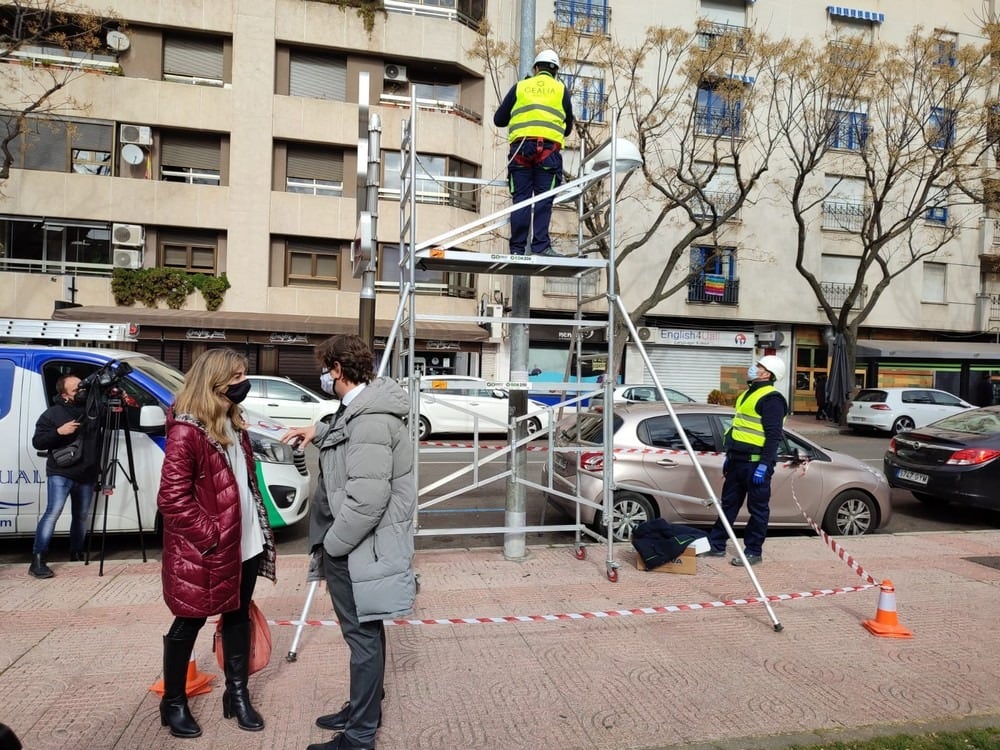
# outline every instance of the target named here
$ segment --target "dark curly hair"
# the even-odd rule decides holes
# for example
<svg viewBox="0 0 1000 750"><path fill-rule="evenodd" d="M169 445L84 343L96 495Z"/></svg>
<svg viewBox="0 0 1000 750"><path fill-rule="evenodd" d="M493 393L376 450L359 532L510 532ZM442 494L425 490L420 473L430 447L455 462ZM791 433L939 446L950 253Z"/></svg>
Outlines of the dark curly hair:
<svg viewBox="0 0 1000 750"><path fill-rule="evenodd" d="M369 383L375 378L374 365L374 356L371 350L359 336L352 334L339 334L331 337L322 342L315 347L315 358L324 368L331 368L336 362L340 364L344 379L354 384Z"/></svg>

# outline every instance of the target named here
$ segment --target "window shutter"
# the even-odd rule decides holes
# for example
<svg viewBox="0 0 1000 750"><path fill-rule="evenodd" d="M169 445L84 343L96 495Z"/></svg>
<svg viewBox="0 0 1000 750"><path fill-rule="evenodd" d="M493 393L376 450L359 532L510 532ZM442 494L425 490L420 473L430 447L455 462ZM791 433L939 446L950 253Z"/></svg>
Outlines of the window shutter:
<svg viewBox="0 0 1000 750"><path fill-rule="evenodd" d="M199 169L220 170L220 143L218 137L183 136L171 135L163 137L160 149L160 161L162 166L185 167Z"/></svg>
<svg viewBox="0 0 1000 750"><path fill-rule="evenodd" d="M320 55L295 52L291 54L289 91L290 95L339 101L346 101L346 80L347 76L346 61L328 58Z"/></svg>
<svg viewBox="0 0 1000 750"><path fill-rule="evenodd" d="M164 38L164 46L163 73L167 74L223 80L223 43L219 39L173 38Z"/></svg>
<svg viewBox="0 0 1000 750"><path fill-rule="evenodd" d="M291 178L316 179L338 182L343 182L343 154L323 149L289 145L287 159L287 176Z"/></svg>

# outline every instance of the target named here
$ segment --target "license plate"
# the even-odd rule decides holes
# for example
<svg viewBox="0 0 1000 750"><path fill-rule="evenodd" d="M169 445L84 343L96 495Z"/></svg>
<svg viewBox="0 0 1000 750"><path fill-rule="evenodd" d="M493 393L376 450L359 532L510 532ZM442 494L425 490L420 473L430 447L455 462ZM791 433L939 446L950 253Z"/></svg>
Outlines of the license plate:
<svg viewBox="0 0 1000 750"><path fill-rule="evenodd" d="M860 422L864 422L868 420L864 417L856 416L852 416L850 421Z"/></svg>
<svg viewBox="0 0 1000 750"><path fill-rule="evenodd" d="M923 485L927 484L929 480L928 475L903 469L897 469L897 478Z"/></svg>

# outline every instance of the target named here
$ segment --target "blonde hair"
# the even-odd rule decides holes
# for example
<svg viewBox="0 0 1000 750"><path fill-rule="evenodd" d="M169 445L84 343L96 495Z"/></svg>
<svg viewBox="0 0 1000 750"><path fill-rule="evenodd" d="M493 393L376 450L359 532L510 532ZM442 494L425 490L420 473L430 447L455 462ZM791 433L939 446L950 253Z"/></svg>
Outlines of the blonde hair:
<svg viewBox="0 0 1000 750"><path fill-rule="evenodd" d="M227 419L237 431L246 427L240 407L232 403L222 393L238 371L247 369L248 359L231 348L217 348L206 351L195 360L185 376L185 383L174 402L174 413L188 413L203 423L209 435L224 446L230 445L231 441L226 432Z"/></svg>

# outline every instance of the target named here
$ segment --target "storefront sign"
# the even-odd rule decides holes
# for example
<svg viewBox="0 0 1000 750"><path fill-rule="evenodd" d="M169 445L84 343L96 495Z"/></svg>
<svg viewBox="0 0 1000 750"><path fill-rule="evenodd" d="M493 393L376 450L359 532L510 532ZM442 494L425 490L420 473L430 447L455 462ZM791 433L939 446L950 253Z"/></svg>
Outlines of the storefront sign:
<svg viewBox="0 0 1000 750"><path fill-rule="evenodd" d="M271 333L269 337L269 343L302 344L309 344L307 335L300 334L278 333Z"/></svg>
<svg viewBox="0 0 1000 750"><path fill-rule="evenodd" d="M186 333L186 338L193 340L226 340L226 334L224 330L190 329L188 329Z"/></svg>
<svg viewBox="0 0 1000 750"><path fill-rule="evenodd" d="M753 332L728 331L697 329L686 329L660 328L657 343L670 345L707 347L753 349L755 340Z"/></svg>

